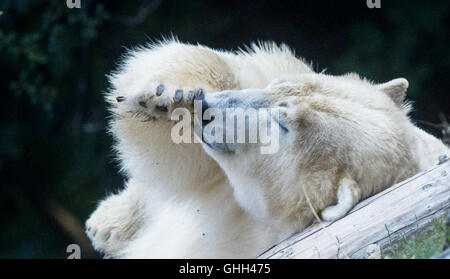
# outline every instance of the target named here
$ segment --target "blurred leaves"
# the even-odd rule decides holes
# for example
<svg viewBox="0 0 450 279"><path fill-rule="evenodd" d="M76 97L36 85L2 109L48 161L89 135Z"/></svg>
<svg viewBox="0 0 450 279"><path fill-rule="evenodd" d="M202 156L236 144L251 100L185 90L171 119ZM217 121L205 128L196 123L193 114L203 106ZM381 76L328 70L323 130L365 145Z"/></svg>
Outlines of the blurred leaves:
<svg viewBox="0 0 450 279"><path fill-rule="evenodd" d="M415 1L411 2L401 1L394 1L383 7L383 13L378 13L376 20L370 17L364 18L356 25L349 29L349 40L347 50L332 63L332 68L347 71L355 71L377 82L384 82L397 77L403 76L411 82L408 91L408 98L415 101L415 117L422 119L431 119L438 124L438 112L448 113L450 100L448 90L450 84L446 76L450 69L450 62L448 48L450 44L450 38L448 30L450 17L450 2L446 1L426 2Z"/></svg>
<svg viewBox="0 0 450 279"><path fill-rule="evenodd" d="M101 4L90 4L94 1L84 1L86 5L94 5L91 12L86 8L78 11L69 9L59 1L15 1L6 12L8 13L16 11L25 14L39 13L41 21L32 20L30 26L23 31L12 28L7 31L0 29L0 50L9 65L21 66L13 68L18 72L16 78L10 82L9 89L17 96L27 95L32 105L39 105L49 113L52 109L57 94L65 94L67 90L61 90L61 82L65 82L69 75L75 76L72 62L76 59L77 53L86 46L86 42L96 39L102 23L110 17ZM77 82L72 78L72 83Z"/></svg>
<svg viewBox="0 0 450 279"><path fill-rule="evenodd" d="M53 234L57 234L68 242L67 235L51 220L51 216L44 209L48 206L43 202L49 197L56 197L66 205L83 221L95 205L92 195L101 196L107 190L119 185L121 179L115 173L110 151L111 141L105 134L106 120L106 113L100 92L102 88L94 88L90 85L93 60L91 54L91 44L97 40L103 23L109 18L101 3L85 0L85 9L71 10L67 8L64 1L2 1L0 8L4 13L0 19L0 59L3 73L1 86L3 94L0 142L0 162L2 186L0 190L2 196L10 197L12 201L22 198L21 206L9 208L3 211L6 215L19 214L24 221L33 216L23 212L22 207L31 207L40 214L43 222ZM18 244L27 239L30 245L40 239L39 235L32 241L32 236L9 239L7 231L22 231L25 224L10 222L8 230L3 230L0 234L2 244L6 241ZM20 257L52 257L56 251L24 250L28 253L12 250L4 250L0 255L14 255ZM103 80L104 74L110 70L102 67L95 77ZM58 255L64 256L65 243L60 241ZM96 99L97 107L87 108L90 99ZM71 203L71 200L85 200L86 202ZM74 122L75 115L80 119ZM47 243L50 247L55 245Z"/></svg>

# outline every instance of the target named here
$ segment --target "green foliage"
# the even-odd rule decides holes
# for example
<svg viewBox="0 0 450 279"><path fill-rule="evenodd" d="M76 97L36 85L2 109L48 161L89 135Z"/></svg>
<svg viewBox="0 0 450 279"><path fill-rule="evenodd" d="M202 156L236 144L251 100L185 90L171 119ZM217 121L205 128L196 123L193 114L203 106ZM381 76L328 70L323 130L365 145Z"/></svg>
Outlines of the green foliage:
<svg viewBox="0 0 450 279"><path fill-rule="evenodd" d="M446 241L450 241L448 233L448 227L445 223L445 218L438 218L440 219L433 220L430 226L424 231L416 233L408 238L402 237L390 247L389 251L385 252L384 258L397 259L427 259L438 254L442 251Z"/></svg>

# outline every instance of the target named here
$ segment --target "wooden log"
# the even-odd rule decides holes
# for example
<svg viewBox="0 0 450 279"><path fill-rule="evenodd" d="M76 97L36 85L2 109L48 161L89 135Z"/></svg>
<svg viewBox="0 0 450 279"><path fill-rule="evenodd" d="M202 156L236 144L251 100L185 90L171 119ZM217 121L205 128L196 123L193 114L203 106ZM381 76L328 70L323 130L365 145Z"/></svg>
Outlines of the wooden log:
<svg viewBox="0 0 450 279"><path fill-rule="evenodd" d="M259 258L367 258L369 251L376 244L382 249L401 236L406 236L426 226L431 220L447 214L450 206L450 161L446 161L393 186L361 202L343 218L333 222L326 222L316 223L299 233L280 243L259 256Z"/></svg>
<svg viewBox="0 0 450 279"><path fill-rule="evenodd" d="M434 259L450 259L450 248L437 255L431 258Z"/></svg>

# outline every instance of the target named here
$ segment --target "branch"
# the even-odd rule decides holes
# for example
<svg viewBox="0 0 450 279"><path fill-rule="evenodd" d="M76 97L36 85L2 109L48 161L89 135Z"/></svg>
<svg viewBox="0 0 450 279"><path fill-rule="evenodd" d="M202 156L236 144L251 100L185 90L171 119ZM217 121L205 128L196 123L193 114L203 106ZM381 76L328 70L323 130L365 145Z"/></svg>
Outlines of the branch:
<svg viewBox="0 0 450 279"><path fill-rule="evenodd" d="M46 203L47 212L54 220L65 233L77 244L81 247L83 254L91 258L95 253L91 245L90 241L87 237L84 230L84 225L79 222L79 220L60 204L54 200L49 199Z"/></svg>

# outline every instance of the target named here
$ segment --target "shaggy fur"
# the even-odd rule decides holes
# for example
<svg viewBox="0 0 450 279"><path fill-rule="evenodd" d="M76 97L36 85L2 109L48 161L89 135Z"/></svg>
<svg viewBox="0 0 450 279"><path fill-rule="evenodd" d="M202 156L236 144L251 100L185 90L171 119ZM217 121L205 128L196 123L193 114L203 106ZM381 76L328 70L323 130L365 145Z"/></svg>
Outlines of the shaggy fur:
<svg viewBox="0 0 450 279"><path fill-rule="evenodd" d="M304 61L297 58L289 48L272 44L254 45L247 50L232 53L186 44L172 40L131 51L125 58L120 68L110 76L111 88L107 98L114 116L109 127L116 140L116 150L127 179L125 190L102 201L86 223L88 234L95 248L109 257L128 258L246 258L255 257L280 241L309 225L314 217L311 205L326 221L342 217L360 200L376 193L436 163L439 155L450 151L440 141L414 126L407 116L408 106L402 103L409 83L404 79L397 79L381 85L375 85L354 75L334 76L314 72ZM260 154L257 144L247 145L225 152L197 143L172 143L171 130L175 122L170 120L170 113L177 107L188 107L194 95L201 94L200 88L206 93L205 100L214 105L215 96L236 96L245 102L252 96L282 110L278 121L288 128L280 136L280 150L274 154Z"/></svg>

